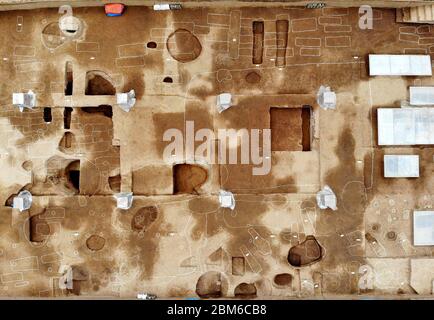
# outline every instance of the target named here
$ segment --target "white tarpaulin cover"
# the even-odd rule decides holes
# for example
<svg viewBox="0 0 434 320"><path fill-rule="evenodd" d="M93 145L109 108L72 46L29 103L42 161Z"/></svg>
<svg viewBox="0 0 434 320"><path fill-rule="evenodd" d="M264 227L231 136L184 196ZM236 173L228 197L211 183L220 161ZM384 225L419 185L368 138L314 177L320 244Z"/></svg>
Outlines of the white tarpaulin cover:
<svg viewBox="0 0 434 320"><path fill-rule="evenodd" d="M17 196L13 198L13 208L17 209L21 212L30 209L30 208L32 204L32 196L30 192L26 190L22 190Z"/></svg>
<svg viewBox="0 0 434 320"><path fill-rule="evenodd" d="M219 194L219 198L220 206L223 208L229 208L232 210L234 210L235 206L235 199L232 193L228 191L222 190L220 190Z"/></svg>
<svg viewBox="0 0 434 320"><path fill-rule="evenodd" d="M414 244L416 246L434 246L434 211L414 211L413 218L413 222Z"/></svg>
<svg viewBox="0 0 434 320"><path fill-rule="evenodd" d="M222 93L217 96L217 108L219 113L220 113L227 109L231 107L232 99L232 95L229 93Z"/></svg>
<svg viewBox="0 0 434 320"><path fill-rule="evenodd" d="M337 205L336 207L337 200L336 196L332 189L327 185L325 185L322 190L317 193L316 195L317 205L318 205L320 209L325 209L329 208L333 210L337 210Z"/></svg>
<svg viewBox="0 0 434 320"><path fill-rule="evenodd" d="M25 108L31 109L36 106L35 105L36 101L36 97L35 93L31 90L30 90L26 93L13 93L12 101L13 105L19 107L20 112L23 112Z"/></svg>
<svg viewBox="0 0 434 320"><path fill-rule="evenodd" d="M135 105L136 101L135 95L135 91L133 89L126 93L118 93L117 96L117 103L120 108L127 112L129 112L131 108Z"/></svg>
<svg viewBox="0 0 434 320"><path fill-rule="evenodd" d="M369 54L369 71L371 76L432 76L431 57L428 55L398 55L376 54Z"/></svg>
<svg viewBox="0 0 434 320"><path fill-rule="evenodd" d="M121 193L118 193L113 196L116 198L117 204L117 208L125 210L127 210L130 208L131 208L133 200L133 193L131 192L125 192Z"/></svg>
<svg viewBox="0 0 434 320"><path fill-rule="evenodd" d="M153 9L156 11L166 10L170 10L170 5L168 4L154 4Z"/></svg>
<svg viewBox="0 0 434 320"><path fill-rule="evenodd" d="M58 272L59 273L63 275L60 277L58 282L60 290L61 289L73 289L73 271L71 266L67 265L61 265Z"/></svg>
<svg viewBox="0 0 434 320"><path fill-rule="evenodd" d="M434 108L379 108L377 111L378 133L378 145L427 145L434 144Z"/></svg>
<svg viewBox="0 0 434 320"><path fill-rule="evenodd" d="M419 155L384 155L384 177L389 178L404 178L419 177Z"/></svg>
<svg viewBox="0 0 434 320"><path fill-rule="evenodd" d="M317 94L317 102L321 108L326 109L324 110L331 109L336 109L336 93L332 91L331 91L330 87L321 85L319 90Z"/></svg>
<svg viewBox="0 0 434 320"><path fill-rule="evenodd" d="M410 104L413 105L434 105L434 87L410 87Z"/></svg>

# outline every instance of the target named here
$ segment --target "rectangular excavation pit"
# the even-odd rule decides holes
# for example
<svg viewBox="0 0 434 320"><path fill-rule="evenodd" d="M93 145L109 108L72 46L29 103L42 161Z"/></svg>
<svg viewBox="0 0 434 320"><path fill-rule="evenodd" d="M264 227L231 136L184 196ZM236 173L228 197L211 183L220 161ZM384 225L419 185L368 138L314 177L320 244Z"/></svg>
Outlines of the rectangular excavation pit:
<svg viewBox="0 0 434 320"><path fill-rule="evenodd" d="M46 123L51 123L52 119L52 112L50 107L44 107L43 112L43 116L45 124Z"/></svg>
<svg viewBox="0 0 434 320"><path fill-rule="evenodd" d="M199 194L199 190L202 185L207 181L208 177L208 171L200 165L181 163L173 166L173 194L180 194L184 193L195 194Z"/></svg>
<svg viewBox="0 0 434 320"><path fill-rule="evenodd" d="M80 192L80 168L81 168L80 164L80 160L75 160L68 164L68 165L65 169L65 175L67 182L67 183L71 189L75 189L79 194Z"/></svg>
<svg viewBox="0 0 434 320"><path fill-rule="evenodd" d="M64 112L64 129L70 129L71 121L72 114L73 108L69 107L65 107Z"/></svg>
<svg viewBox="0 0 434 320"><path fill-rule="evenodd" d="M34 179L29 190L34 196L51 196L55 195L66 196L70 196L80 194L81 182L82 179L80 159L68 159L61 157L52 157L46 161L45 168L46 172L44 177ZM34 220L42 223L44 221Z"/></svg>
<svg viewBox="0 0 434 320"><path fill-rule="evenodd" d="M262 64L263 57L264 37L264 22L262 21L254 21L252 26L253 30L253 46L252 61L254 65Z"/></svg>
<svg viewBox="0 0 434 320"><path fill-rule="evenodd" d="M243 257L232 257L232 275L236 275L240 276L244 275L245 271L245 258Z"/></svg>
<svg viewBox="0 0 434 320"><path fill-rule="evenodd" d="M276 23L276 44L277 48L276 53L276 58L275 63L276 67L284 67L286 64L286 59L285 59L288 40L289 21L287 20L277 20Z"/></svg>
<svg viewBox="0 0 434 320"><path fill-rule="evenodd" d="M71 148L72 144L73 136L72 132L67 131L67 132L64 133L64 135L59 144L59 147L67 149Z"/></svg>
<svg viewBox="0 0 434 320"><path fill-rule="evenodd" d="M69 61L67 61L65 67L65 91L64 89L65 96L71 96L73 93L73 76L72 63Z"/></svg>
<svg viewBox="0 0 434 320"><path fill-rule="evenodd" d="M311 113L311 106L302 106L304 107L290 108L284 108L274 107L270 108L271 147L272 151L311 151L311 131L310 127Z"/></svg>

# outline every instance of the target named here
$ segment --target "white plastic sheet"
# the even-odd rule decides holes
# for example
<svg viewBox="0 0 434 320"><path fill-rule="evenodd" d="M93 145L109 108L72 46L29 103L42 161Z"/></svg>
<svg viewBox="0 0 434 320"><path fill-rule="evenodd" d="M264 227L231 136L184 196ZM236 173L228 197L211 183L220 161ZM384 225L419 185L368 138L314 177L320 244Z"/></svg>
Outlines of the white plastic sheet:
<svg viewBox="0 0 434 320"><path fill-rule="evenodd" d="M409 92L410 90L410 105L416 105L414 106L425 105L434 105L434 87L410 87Z"/></svg>
<svg viewBox="0 0 434 320"><path fill-rule="evenodd" d="M413 216L413 220L414 246L434 246L434 211L416 211L415 209Z"/></svg>
<svg viewBox="0 0 434 320"><path fill-rule="evenodd" d="M434 144L434 108L379 108L377 111L378 133L378 145L427 145Z"/></svg>
<svg viewBox="0 0 434 320"><path fill-rule="evenodd" d="M419 177L419 155L384 155L384 177L389 178L412 178Z"/></svg>
<svg viewBox="0 0 434 320"><path fill-rule="evenodd" d="M371 76L432 76L431 57L428 55L399 55L377 54L369 54L369 71Z"/></svg>
<svg viewBox="0 0 434 320"><path fill-rule="evenodd" d="M229 208L232 210L234 210L235 206L235 199L232 193L228 191L222 190L220 190L219 194L219 198L220 206L223 208Z"/></svg>

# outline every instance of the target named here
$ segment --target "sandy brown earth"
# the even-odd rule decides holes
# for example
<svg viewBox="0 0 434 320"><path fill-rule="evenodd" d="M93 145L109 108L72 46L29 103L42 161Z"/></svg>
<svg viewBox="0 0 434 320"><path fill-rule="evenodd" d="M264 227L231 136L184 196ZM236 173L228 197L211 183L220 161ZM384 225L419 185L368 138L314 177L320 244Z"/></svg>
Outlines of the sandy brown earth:
<svg viewBox="0 0 434 320"><path fill-rule="evenodd" d="M101 8L76 8L73 14L83 23L79 33L68 38L59 30L57 9L0 12L0 77L0 203L0 297L67 297L134 298L141 291L162 297L284 298L383 295L395 298L405 296L426 296L432 293L427 276L433 280L433 248L412 246L412 210L433 208L433 148L384 148L376 145L376 107L395 107L408 97L408 85L434 85L434 78L370 78L367 74L367 53L433 53L433 26L396 24L394 9L374 9L374 30L359 30L357 9L247 8L200 8L169 12L154 12L148 7L129 7L121 18L107 18ZM175 157L169 165L163 158L165 130L173 128L186 136L186 121L194 121L195 129L275 129L270 174L253 177L251 164L209 164L204 157L189 158ZM382 177L382 155L398 152L421 155L421 178L390 181ZM37 108L21 113L11 105L11 93L32 89L37 95ZM318 209L314 195L327 183L336 193L338 211ZM316 104L316 93L321 85L329 85L337 94L337 110L323 110ZM24 188L33 194L33 206L24 213L10 207L13 197ZM128 114L116 105L115 92L126 92L134 88L138 102ZM234 211L219 207L218 195L220 188L234 192L236 203ZM134 202L129 210L116 209L115 192L134 192ZM220 114L216 110L216 94L231 92L234 106ZM61 266L70 266L73 271L73 289L60 289ZM187 162L199 166L178 165Z"/></svg>

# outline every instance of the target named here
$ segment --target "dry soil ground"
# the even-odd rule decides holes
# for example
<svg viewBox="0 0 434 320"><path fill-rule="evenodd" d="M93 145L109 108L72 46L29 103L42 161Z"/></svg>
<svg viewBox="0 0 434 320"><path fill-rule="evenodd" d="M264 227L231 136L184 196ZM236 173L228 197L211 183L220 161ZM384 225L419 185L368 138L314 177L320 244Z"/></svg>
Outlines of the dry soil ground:
<svg viewBox="0 0 434 320"><path fill-rule="evenodd" d="M416 84L434 85L433 78L370 78L367 74L367 53L434 53L434 26L396 24L394 9L374 10L374 30L359 30L357 9L246 8L192 9L170 12L154 12L151 8L130 7L121 18L106 17L102 8L75 8L73 13L82 23L81 35L64 36L57 26L60 15L56 9L0 12L0 103L0 297L61 297L75 295L87 297L134 298L138 292L154 293L160 297L269 297L280 298L346 295L430 295L432 290L427 271L433 270L433 247L412 247L412 210L433 207L433 148L381 148L376 145L375 108L399 106L401 100L408 99L408 85ZM253 177L251 164L204 164L203 159L193 159L203 167L176 166L187 159L174 158L173 165L163 162L164 130L177 127L185 136L186 121L194 121L196 129L274 129L271 173ZM399 152L421 155L421 179L389 181L382 177L382 155ZM37 108L21 113L11 105L11 94L31 89L37 94ZM318 209L314 195L327 183L338 195L337 211ZM337 94L337 110L323 110L316 104L316 93L321 85L329 85ZM23 188L33 193L32 209L21 213L10 207L11 199ZM115 105L115 93L132 89L136 91L137 103L128 114ZM135 196L131 210L117 210L113 193L131 190ZM72 266L75 286L70 290L59 289L60 266ZM219 208L218 192L221 188L235 193L236 210ZM235 106L219 114L215 106L217 93L231 92Z"/></svg>

